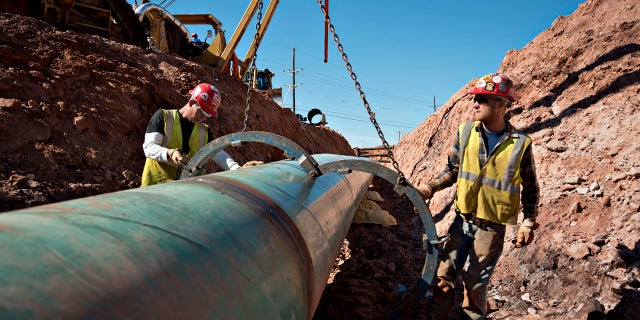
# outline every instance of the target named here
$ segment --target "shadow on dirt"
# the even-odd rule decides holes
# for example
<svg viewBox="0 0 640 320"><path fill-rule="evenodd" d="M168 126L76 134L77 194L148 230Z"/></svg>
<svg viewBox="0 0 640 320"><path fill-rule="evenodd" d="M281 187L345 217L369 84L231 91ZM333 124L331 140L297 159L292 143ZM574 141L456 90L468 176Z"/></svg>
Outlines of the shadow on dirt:
<svg viewBox="0 0 640 320"><path fill-rule="evenodd" d="M587 320L634 320L640 318L640 279L631 278L619 288L611 288L615 293L621 295L621 300L612 310L607 313L604 312L604 308L590 312L587 317ZM630 249L624 246L618 249L618 254L624 263L625 267L632 272L631 267L639 271L640 263L640 240L635 243L634 249Z"/></svg>
<svg viewBox="0 0 640 320"><path fill-rule="evenodd" d="M562 119L573 114L580 109L585 109L607 96L640 82L640 70L635 72L627 73L610 82L608 86L601 90L574 103L555 117L546 121L533 123L527 127L521 129L524 133L530 134L545 128L555 127L559 125ZM640 51L640 44L632 43L617 48L600 57L584 68L578 71L570 73L567 77L568 78L555 88L551 90L552 93L540 99L532 104L530 109L542 107L550 107L564 91L577 83L581 74L587 71L590 71L601 65L608 62L617 60L627 55ZM522 107L509 111L510 115L524 112Z"/></svg>

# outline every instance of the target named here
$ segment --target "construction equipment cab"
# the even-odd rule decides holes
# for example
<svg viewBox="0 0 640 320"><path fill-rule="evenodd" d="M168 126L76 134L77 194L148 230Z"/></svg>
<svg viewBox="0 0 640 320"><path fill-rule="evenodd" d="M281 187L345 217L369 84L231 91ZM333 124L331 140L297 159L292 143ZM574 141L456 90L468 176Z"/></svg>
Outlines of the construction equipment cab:
<svg viewBox="0 0 640 320"><path fill-rule="evenodd" d="M275 74L268 69L260 70L254 69L254 73L248 72L243 76L242 81L247 84L252 86L255 89L263 92L267 94L273 100L280 104L280 102L278 102L282 100L282 88L273 88L272 78ZM251 83L252 79L256 80Z"/></svg>
<svg viewBox="0 0 640 320"><path fill-rule="evenodd" d="M272 78L275 74L268 69L262 70L258 70L256 69L253 76L250 72L246 73L242 79L243 83L248 83L254 78L255 80L253 84L253 89L263 90L267 90L272 88Z"/></svg>

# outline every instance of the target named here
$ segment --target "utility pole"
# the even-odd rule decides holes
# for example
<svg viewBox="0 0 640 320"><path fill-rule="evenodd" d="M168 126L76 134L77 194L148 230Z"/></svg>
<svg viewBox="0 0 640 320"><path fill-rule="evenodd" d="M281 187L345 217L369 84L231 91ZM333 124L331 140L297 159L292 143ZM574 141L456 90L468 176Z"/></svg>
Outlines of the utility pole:
<svg viewBox="0 0 640 320"><path fill-rule="evenodd" d="M291 72L292 74L292 87L291 85L292 91L292 110L295 115L296 113L296 109L295 111L296 104L295 93L295 89L298 85L296 85L295 78L296 73L303 71L303 69L297 70L295 68L295 48L293 48L292 53L292 70L287 70L284 72ZM303 83L299 84L299 85L303 85L301 84Z"/></svg>
<svg viewBox="0 0 640 320"><path fill-rule="evenodd" d="M436 111L436 98L434 95L433 109L434 109L433 113L437 112Z"/></svg>

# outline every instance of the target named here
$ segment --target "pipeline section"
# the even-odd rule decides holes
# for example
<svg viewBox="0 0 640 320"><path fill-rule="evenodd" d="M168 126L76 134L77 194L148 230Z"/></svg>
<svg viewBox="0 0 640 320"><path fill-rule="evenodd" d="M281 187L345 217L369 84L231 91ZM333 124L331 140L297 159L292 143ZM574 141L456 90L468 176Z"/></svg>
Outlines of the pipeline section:
<svg viewBox="0 0 640 320"><path fill-rule="evenodd" d="M352 220L357 205L364 195L372 178L371 174L360 172L344 174L329 172L313 179L296 161L286 160L233 171L194 177L168 183L74 200L0 214L0 319L120 319L124 318L167 319L312 319L330 273ZM312 156L319 165L357 157L320 154Z"/></svg>

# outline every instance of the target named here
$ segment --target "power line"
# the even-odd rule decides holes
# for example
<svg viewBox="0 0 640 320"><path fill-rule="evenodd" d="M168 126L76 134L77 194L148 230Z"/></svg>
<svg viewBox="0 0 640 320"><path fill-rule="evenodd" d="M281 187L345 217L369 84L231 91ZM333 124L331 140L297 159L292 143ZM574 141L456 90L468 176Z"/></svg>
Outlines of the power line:
<svg viewBox="0 0 640 320"><path fill-rule="evenodd" d="M300 76L304 82L309 82L306 80L313 81L342 89L346 91L353 92L353 83L319 72L305 68L305 73ZM399 101L406 102L422 105L428 104L425 100L407 97L379 89L363 86L363 89L368 96L373 97L378 97L394 101ZM281 65L281 63L270 62L270 65ZM282 70L286 73L290 72L290 70ZM306 87L310 87L308 83ZM425 106L424 109L429 108ZM310 93L314 92L308 91Z"/></svg>
<svg viewBox="0 0 640 320"><path fill-rule="evenodd" d="M339 80L323 74L317 72L311 71L307 69L304 78L305 80L309 79L310 80L344 89L348 91L353 91L353 84L348 82ZM382 90L377 89L365 86L363 86L363 90L367 96L384 98L389 100L418 103L421 104L425 104L424 100L402 96ZM315 74L320 76L318 77L310 76L309 74Z"/></svg>

